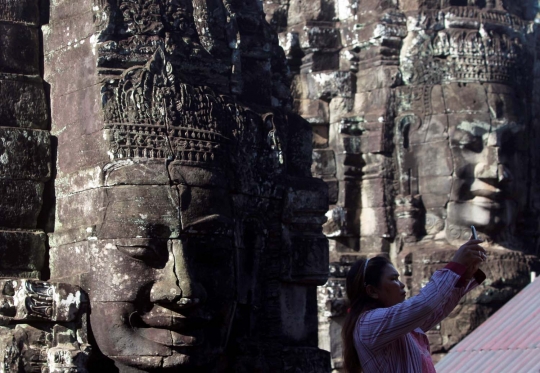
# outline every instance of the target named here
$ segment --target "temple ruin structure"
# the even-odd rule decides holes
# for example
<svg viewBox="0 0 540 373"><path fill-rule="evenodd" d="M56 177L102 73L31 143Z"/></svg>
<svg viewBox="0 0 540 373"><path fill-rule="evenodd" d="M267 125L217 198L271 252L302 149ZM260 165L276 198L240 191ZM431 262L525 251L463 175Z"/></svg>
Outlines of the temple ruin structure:
<svg viewBox="0 0 540 373"><path fill-rule="evenodd" d="M0 0L0 372L328 372L341 370L340 324L345 311L344 281L349 265L360 257L387 253L399 268L413 296L437 269L449 261L457 247L469 237L472 224L488 242L487 281L463 300L455 311L428 335L435 362L529 282L532 271L538 271L540 199L539 41L536 23L537 1L525 0L80 0Z"/></svg>
<svg viewBox="0 0 540 373"><path fill-rule="evenodd" d="M539 2L526 0L332 0L271 0L264 2L268 21L278 33L293 75L292 89L296 111L311 123L313 131L313 174L328 183L330 205L324 230L330 241L330 279L319 295L320 346L332 352L333 368L339 371L341 366L340 325L346 306L344 302L344 279L349 265L359 257L387 253L398 266L412 294L417 292L435 270L451 259L452 252L470 236L470 225L475 225L487 243L489 258L484 268L489 278L485 284L464 299L455 312L428 335L435 361L515 294L530 281L530 272L538 269L539 157L538 31L534 22Z"/></svg>
<svg viewBox="0 0 540 373"><path fill-rule="evenodd" d="M317 347L317 285L325 284L328 274L328 241L321 231L328 205L326 183L311 176L311 126L292 110L287 62L276 35L266 21L260 1L116 0L0 1L0 204L0 371L13 372L255 372L329 372L329 354Z"/></svg>

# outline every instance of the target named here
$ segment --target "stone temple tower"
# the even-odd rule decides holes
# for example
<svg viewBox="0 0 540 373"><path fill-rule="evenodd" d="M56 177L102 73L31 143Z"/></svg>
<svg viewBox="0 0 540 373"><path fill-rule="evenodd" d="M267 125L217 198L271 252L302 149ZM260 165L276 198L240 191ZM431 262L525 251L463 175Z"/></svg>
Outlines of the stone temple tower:
<svg viewBox="0 0 540 373"><path fill-rule="evenodd" d="M379 0L277 1L264 2L268 21L278 32L294 76L292 87L295 109L312 124L314 146L312 172L328 184L330 204L324 231L330 241L330 280L320 291L319 344L323 348L332 352L334 370L341 368L340 324L344 310L344 279L349 265L359 257L384 253L390 256L402 273L413 296L428 279L432 272L451 259L451 253L470 236L470 225L475 225L487 243L489 259L484 269L489 276L485 285L467 297L451 316L428 335L435 361L528 283L531 271L537 268L538 244L538 111L537 26L533 23L539 7L536 1L436 0L383 1Z"/></svg>

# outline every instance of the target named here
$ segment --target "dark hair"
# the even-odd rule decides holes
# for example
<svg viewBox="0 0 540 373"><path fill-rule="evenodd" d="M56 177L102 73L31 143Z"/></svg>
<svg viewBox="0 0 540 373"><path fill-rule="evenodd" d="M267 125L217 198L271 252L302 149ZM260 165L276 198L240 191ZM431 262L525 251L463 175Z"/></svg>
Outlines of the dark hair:
<svg viewBox="0 0 540 373"><path fill-rule="evenodd" d="M382 256L378 256L370 259L369 260L364 274L364 269L367 259L363 259L359 260L352 265L347 275L346 282L346 292L349 303L349 308L343 325L342 332L344 367L348 373L357 373L361 372L361 365L354 343L354 333L357 321L361 314L370 308L375 306L373 299L368 296L366 292L366 285L379 286L386 266L392 262L387 258Z"/></svg>

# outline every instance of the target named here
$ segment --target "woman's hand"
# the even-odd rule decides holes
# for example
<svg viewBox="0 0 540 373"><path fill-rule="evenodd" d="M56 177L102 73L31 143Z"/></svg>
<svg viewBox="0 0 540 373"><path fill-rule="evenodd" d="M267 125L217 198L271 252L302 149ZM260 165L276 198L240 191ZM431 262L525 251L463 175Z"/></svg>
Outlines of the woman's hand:
<svg viewBox="0 0 540 373"><path fill-rule="evenodd" d="M481 243L485 241L478 239L471 239L460 247L455 254L452 261L464 265L468 268L467 273L474 270L471 275L471 278L478 268L481 262L485 261L486 257L486 252L484 248L479 245Z"/></svg>
<svg viewBox="0 0 540 373"><path fill-rule="evenodd" d="M468 280L472 279L477 270L479 269L481 261L476 263L474 263L468 266L466 271L463 275L462 277L466 280Z"/></svg>

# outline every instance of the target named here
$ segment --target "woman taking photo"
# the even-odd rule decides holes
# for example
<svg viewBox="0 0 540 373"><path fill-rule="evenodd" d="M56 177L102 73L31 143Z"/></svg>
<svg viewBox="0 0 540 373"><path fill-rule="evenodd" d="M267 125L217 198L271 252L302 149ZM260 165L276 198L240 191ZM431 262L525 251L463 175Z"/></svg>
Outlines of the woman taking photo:
<svg viewBox="0 0 540 373"><path fill-rule="evenodd" d="M356 262L349 271L346 282L346 290L350 305L342 330L345 369L350 373L372 373L376 372L387 373L436 373L430 354L429 343L425 333L445 318L455 307L463 296L483 281L485 277L478 265L486 259L486 252L479 244L484 241L471 239L457 250L452 261L444 268L435 272L430 281L417 295L405 301L405 286L399 279L399 274L390 261L384 257L376 257Z"/></svg>

